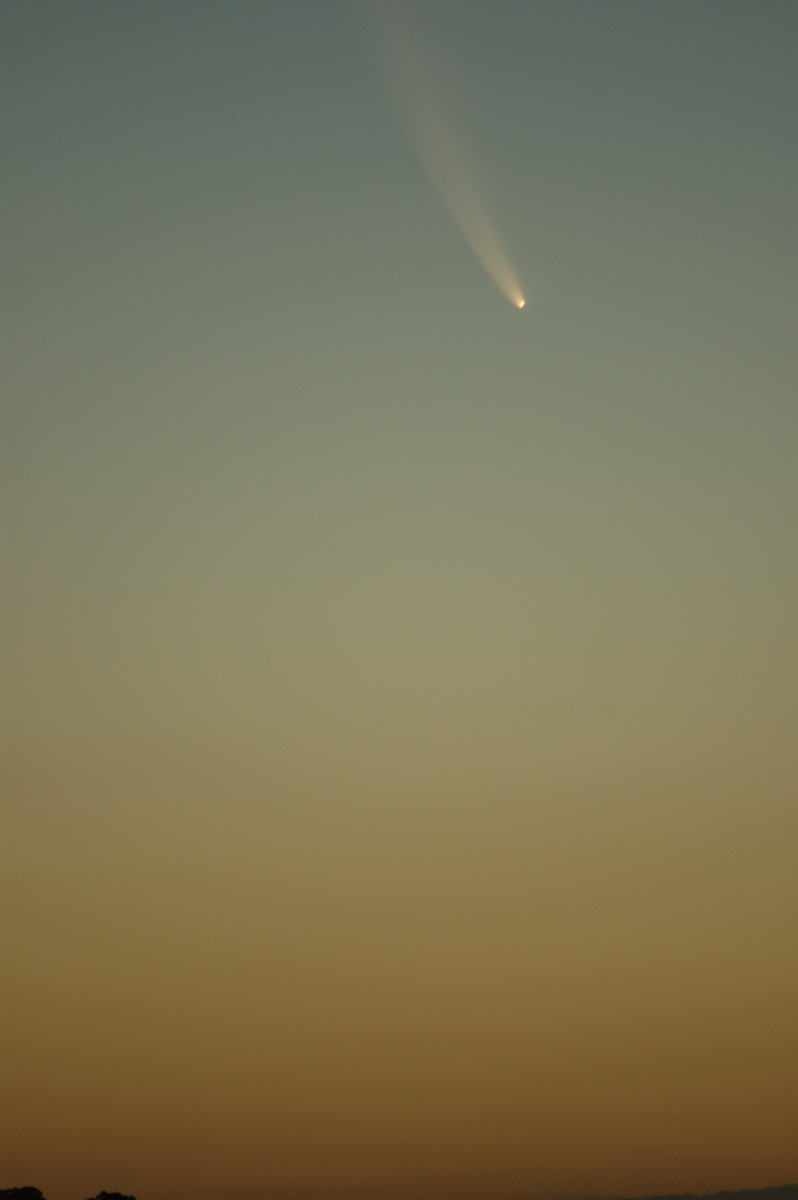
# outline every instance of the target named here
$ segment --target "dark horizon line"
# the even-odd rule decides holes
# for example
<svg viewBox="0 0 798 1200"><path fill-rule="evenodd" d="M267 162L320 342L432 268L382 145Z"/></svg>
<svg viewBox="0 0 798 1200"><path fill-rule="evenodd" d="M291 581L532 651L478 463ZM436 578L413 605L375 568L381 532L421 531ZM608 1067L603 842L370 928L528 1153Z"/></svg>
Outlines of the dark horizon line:
<svg viewBox="0 0 798 1200"><path fill-rule="evenodd" d="M649 1193L644 1195L617 1197L598 1196L594 1194L571 1198L573 1200L728 1200L735 1197L770 1197L775 1200L782 1196L786 1199L794 1193L798 1197L798 1183L786 1183L758 1188L726 1189L709 1193L682 1192L676 1193Z"/></svg>
<svg viewBox="0 0 798 1200"><path fill-rule="evenodd" d="M786 1183L758 1188L726 1189L709 1193L682 1192L654 1193L631 1197L607 1197L594 1194L574 1196L570 1200L744 1200L798 1200L798 1183ZM0 1189L0 1200L45 1200L42 1190L32 1185L6 1187ZM136 1200L136 1197L115 1191L102 1190L90 1200ZM344 1194L347 1189L340 1189L340 1193Z"/></svg>

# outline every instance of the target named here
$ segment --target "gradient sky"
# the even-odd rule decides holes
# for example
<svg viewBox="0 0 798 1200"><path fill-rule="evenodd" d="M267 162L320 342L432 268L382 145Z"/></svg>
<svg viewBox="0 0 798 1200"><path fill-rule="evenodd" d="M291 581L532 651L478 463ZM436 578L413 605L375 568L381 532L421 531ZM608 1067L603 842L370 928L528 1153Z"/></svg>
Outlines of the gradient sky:
<svg viewBox="0 0 798 1200"><path fill-rule="evenodd" d="M37 1184L51 1200L80 1200L106 1187L151 1200L257 1200L261 1197L551 1198L760 1186L798 1179L798 870L796 435L798 4L790 0L436 0L405 7L456 111L462 143L530 302L514 311L473 257L414 152L352 8L335 0L7 0L0 8L3 171L3 487L9 569L1 857L3 943L0 1186Z"/></svg>

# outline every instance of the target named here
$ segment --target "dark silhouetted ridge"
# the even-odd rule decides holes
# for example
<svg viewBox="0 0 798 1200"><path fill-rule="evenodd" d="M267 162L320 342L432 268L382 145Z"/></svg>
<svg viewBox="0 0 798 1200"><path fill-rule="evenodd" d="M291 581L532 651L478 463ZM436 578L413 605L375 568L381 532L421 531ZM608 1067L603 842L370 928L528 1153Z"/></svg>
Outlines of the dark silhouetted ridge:
<svg viewBox="0 0 798 1200"><path fill-rule="evenodd" d="M798 1184L786 1184L758 1189L744 1189L732 1191L721 1191L709 1194L681 1193L657 1194L644 1197L627 1198L627 1200L798 1200Z"/></svg>
<svg viewBox="0 0 798 1200"><path fill-rule="evenodd" d="M39 1188L30 1186L0 1189L0 1200L46 1200ZM93 1200L135 1200L135 1197L116 1192L101 1191Z"/></svg>
<svg viewBox="0 0 798 1200"><path fill-rule="evenodd" d="M108 1192L103 1190L90 1200L135 1200L135 1197L134 1197L117 1192Z"/></svg>

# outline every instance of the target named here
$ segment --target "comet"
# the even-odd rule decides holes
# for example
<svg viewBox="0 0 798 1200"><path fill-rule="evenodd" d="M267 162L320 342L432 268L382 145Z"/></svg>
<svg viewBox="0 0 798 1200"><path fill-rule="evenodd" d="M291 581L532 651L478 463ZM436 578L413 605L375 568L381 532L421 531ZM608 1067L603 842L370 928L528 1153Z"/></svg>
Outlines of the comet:
<svg viewBox="0 0 798 1200"><path fill-rule="evenodd" d="M455 121L436 72L431 69L420 43L408 25L405 8L400 16L398 3L374 1L357 6L357 16L381 66L387 87L406 135L436 191L474 255L502 294L519 310L524 310L527 301L491 215L475 173L462 148L464 138L455 136Z"/></svg>

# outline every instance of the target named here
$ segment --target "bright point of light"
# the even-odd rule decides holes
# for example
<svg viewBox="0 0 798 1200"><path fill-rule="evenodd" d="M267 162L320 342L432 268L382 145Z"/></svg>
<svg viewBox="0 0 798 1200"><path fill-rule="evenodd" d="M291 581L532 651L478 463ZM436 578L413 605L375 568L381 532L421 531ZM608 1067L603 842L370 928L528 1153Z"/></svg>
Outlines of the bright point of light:
<svg viewBox="0 0 798 1200"><path fill-rule="evenodd" d="M517 306L519 309L524 309L526 305L526 300L522 298L517 301Z"/></svg>

